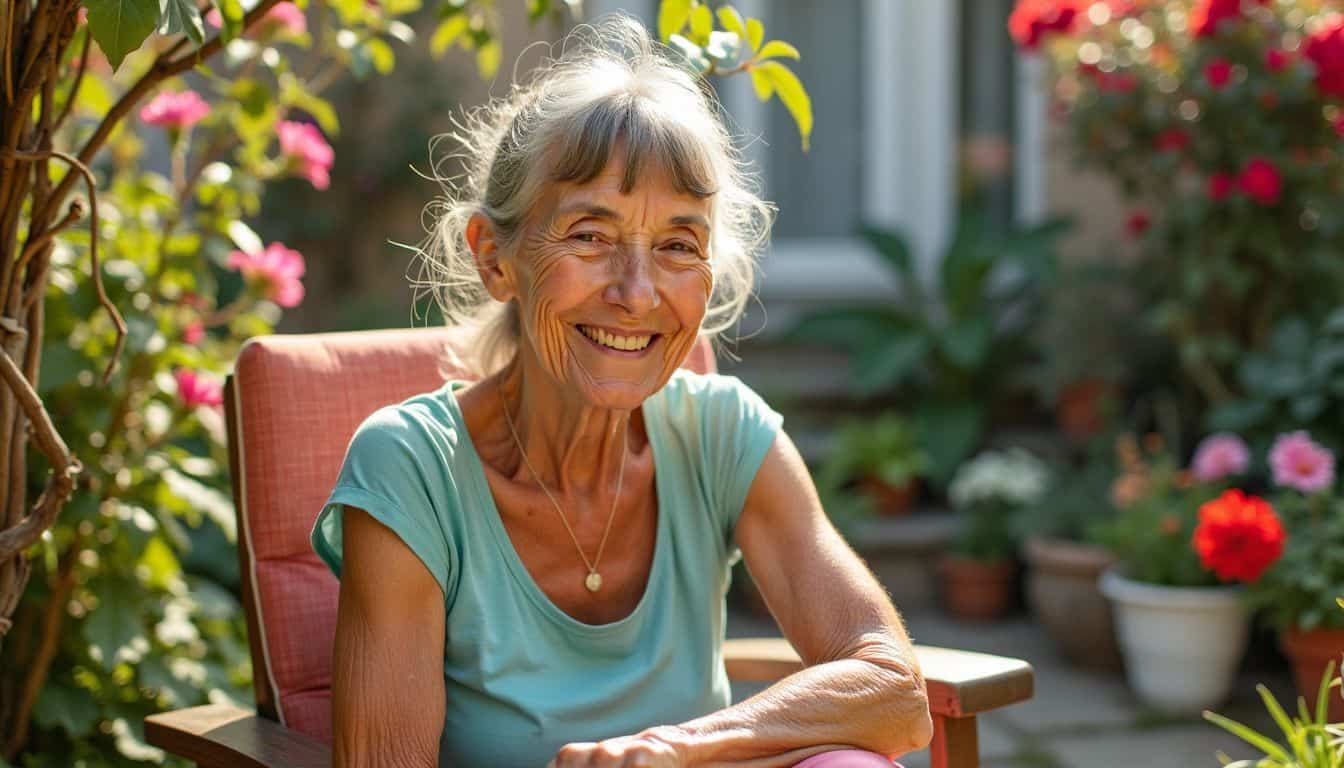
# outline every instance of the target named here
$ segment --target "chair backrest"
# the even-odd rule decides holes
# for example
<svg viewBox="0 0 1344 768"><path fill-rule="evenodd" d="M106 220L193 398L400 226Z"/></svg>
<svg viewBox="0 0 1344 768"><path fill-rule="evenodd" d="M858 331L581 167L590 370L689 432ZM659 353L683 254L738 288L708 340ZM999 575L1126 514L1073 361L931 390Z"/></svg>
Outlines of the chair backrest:
<svg viewBox="0 0 1344 768"><path fill-rule="evenodd" d="M460 360L473 339L460 329L427 329L271 336L252 339L242 348L226 386L226 412L233 491L237 510L243 601L246 610L257 707L261 714L320 740L330 742L330 666L337 612L338 582L312 550L308 539L318 512L332 489L349 442L360 422L378 408L436 388L449 378L470 378ZM702 338L682 365L702 373L716 370L710 345Z"/></svg>

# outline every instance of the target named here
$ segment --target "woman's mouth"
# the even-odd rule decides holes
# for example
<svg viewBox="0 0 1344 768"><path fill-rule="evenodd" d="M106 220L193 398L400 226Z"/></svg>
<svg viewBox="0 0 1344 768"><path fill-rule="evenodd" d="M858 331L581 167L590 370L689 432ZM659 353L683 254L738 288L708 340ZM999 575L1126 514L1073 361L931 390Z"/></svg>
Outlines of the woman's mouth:
<svg viewBox="0 0 1344 768"><path fill-rule="evenodd" d="M596 346L605 351L623 353L627 355L636 356L640 355L659 338L661 334L637 334L621 335L596 326L576 325L577 331Z"/></svg>

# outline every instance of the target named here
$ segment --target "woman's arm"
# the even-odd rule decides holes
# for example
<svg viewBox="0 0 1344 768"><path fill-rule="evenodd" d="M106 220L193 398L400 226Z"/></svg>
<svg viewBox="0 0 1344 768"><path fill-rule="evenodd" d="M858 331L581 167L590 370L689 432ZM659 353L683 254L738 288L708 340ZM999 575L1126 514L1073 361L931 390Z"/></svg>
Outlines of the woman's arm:
<svg viewBox="0 0 1344 768"><path fill-rule="evenodd" d="M346 506L343 512L343 562L335 642L332 663L333 768L362 768L372 766L399 768L438 768L439 744L445 713L445 691L443 667L445 640L444 596L432 574L399 537L360 508Z"/></svg>
<svg viewBox="0 0 1344 768"><path fill-rule="evenodd" d="M749 765L756 767L789 766L817 752L848 745L893 757L926 746L933 735L924 682L904 627L884 590L827 519L807 469L791 440L781 431L754 479L736 529L738 542L753 578L788 639L808 666L744 702L657 734L677 746L687 765Z"/></svg>

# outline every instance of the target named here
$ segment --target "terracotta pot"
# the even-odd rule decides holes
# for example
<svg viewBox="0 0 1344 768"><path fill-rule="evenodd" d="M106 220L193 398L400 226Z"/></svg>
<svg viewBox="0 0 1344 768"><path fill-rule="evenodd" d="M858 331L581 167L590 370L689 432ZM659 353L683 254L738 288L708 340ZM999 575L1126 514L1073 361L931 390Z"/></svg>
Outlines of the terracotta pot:
<svg viewBox="0 0 1344 768"><path fill-rule="evenodd" d="M900 485L893 485L877 477L868 476L861 479L859 483L860 488L873 503L876 510L882 515L896 517L908 515L912 510L919 487L919 478L913 478Z"/></svg>
<svg viewBox="0 0 1344 768"><path fill-rule="evenodd" d="M956 555L945 555L938 564L942 585L942 600L946 611L953 617L976 620L990 620L1000 618L1007 614L1013 606L1015 590L1016 562L1012 560L986 562Z"/></svg>
<svg viewBox="0 0 1344 768"><path fill-rule="evenodd" d="M1084 378L1065 386L1058 395L1055 408L1057 424L1066 435L1077 441L1083 441L1100 431L1104 426L1104 421L1102 408L1106 398L1113 393L1113 386L1101 379Z"/></svg>
<svg viewBox="0 0 1344 768"><path fill-rule="evenodd" d="M1280 647L1292 663L1297 692L1307 701L1309 710L1313 712L1321 680L1328 662L1335 661L1333 676L1340 676L1341 658L1344 654L1344 629L1324 629L1304 630L1293 628L1280 633ZM1344 722L1344 700L1339 689L1334 689L1329 693L1328 719L1332 723Z"/></svg>
<svg viewBox="0 0 1344 768"><path fill-rule="evenodd" d="M1100 592L1097 583L1101 573L1114 562L1113 556L1103 548L1065 540L1030 537L1024 543L1023 554L1027 564L1027 595L1029 606L1053 641L1067 659L1078 666L1107 671L1121 671L1122 659L1116 640L1110 603Z"/></svg>

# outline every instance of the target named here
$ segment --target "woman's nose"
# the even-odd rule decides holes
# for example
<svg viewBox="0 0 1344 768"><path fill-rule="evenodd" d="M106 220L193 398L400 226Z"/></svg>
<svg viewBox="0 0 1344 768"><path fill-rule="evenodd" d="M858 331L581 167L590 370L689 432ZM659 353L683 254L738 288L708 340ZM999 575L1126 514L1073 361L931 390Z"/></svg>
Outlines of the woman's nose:
<svg viewBox="0 0 1344 768"><path fill-rule="evenodd" d="M609 284L605 292L607 301L619 305L631 315L642 315L659 306L660 300L655 282L649 253L644 248L629 248L622 254L623 258L617 259L615 279Z"/></svg>

